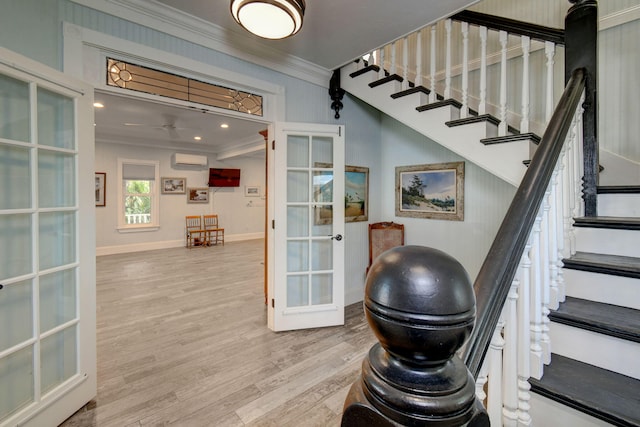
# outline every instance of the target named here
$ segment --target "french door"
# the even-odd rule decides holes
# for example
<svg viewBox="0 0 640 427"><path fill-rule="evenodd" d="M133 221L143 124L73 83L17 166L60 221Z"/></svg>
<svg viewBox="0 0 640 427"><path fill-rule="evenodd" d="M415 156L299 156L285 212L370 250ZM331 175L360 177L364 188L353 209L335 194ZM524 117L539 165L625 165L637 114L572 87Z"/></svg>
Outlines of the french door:
<svg viewBox="0 0 640 427"><path fill-rule="evenodd" d="M273 226L274 254L268 258L274 260L268 300L270 328L277 331L339 325L344 323L344 126L294 123L275 123L275 143L273 147L274 169L273 181L270 185L270 192L273 196Z"/></svg>
<svg viewBox="0 0 640 427"><path fill-rule="evenodd" d="M93 88L71 79L59 72L4 49L0 49L0 398L0 426L30 425L34 426L57 425L96 395L95 284L95 249L93 113Z"/></svg>

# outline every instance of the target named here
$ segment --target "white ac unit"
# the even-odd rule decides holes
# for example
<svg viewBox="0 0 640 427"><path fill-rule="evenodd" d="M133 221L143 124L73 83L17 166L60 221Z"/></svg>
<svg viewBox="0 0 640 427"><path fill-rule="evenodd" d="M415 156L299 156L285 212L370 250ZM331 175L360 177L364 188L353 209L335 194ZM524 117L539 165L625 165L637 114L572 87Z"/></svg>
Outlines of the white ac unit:
<svg viewBox="0 0 640 427"><path fill-rule="evenodd" d="M208 164L207 156L190 154L180 153L175 153L172 157L172 161L173 165L178 166L184 166L199 167L206 168Z"/></svg>

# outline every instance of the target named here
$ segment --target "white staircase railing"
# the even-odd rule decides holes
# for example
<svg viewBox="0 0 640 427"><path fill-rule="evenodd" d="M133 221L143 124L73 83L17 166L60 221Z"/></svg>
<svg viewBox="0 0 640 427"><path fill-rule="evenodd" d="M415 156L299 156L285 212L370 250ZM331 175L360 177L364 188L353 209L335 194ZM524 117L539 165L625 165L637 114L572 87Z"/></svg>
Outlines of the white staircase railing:
<svg viewBox="0 0 640 427"><path fill-rule="evenodd" d="M492 425L516 426L531 425L531 419L529 414L530 398L528 378L532 377L538 379L542 377L544 365L550 362L552 344L549 339L549 310L557 308L560 302L564 301L564 281L562 273L562 259L575 253L575 239L572 226L574 217L583 215L580 189L582 172L582 108L576 112L560 158L556 166L540 207L514 279L510 288L500 321L494 332L489 351L477 381L478 389L487 384L487 407Z"/></svg>
<svg viewBox="0 0 640 427"><path fill-rule="evenodd" d="M466 118L473 112L479 115L490 114L501 120L497 135L504 136L516 129L521 133L531 132L541 135L561 92L555 89L557 82L562 82L564 70L556 67L555 54L562 46L554 42L534 39L529 35L523 35L501 30L494 30L483 25L476 25L456 19L447 19L391 42L367 54L358 64L358 68L373 65L379 66L378 78L381 79L390 74L402 78L401 90L406 90L413 86L423 86L431 91L428 102L432 103L439 99L457 99L461 103L460 118Z"/></svg>

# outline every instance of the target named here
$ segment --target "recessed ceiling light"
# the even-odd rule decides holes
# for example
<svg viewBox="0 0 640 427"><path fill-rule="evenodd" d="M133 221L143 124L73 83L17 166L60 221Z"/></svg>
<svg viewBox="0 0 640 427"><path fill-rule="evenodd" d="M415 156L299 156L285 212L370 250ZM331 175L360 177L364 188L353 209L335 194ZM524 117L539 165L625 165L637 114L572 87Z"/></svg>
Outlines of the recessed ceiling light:
<svg viewBox="0 0 640 427"><path fill-rule="evenodd" d="M220 127L224 129L229 128L229 125L225 123L221 124Z"/></svg>
<svg viewBox="0 0 640 427"><path fill-rule="evenodd" d="M200 136L194 136L194 140L199 141L203 138Z"/></svg>
<svg viewBox="0 0 640 427"><path fill-rule="evenodd" d="M94 102L93 105L96 108L104 108L104 104L100 102Z"/></svg>

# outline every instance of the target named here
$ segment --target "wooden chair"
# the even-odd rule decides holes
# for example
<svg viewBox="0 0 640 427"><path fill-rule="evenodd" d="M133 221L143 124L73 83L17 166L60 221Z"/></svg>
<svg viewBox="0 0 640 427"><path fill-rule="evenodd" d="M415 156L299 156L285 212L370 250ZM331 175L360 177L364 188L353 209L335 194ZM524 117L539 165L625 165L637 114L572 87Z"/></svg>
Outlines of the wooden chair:
<svg viewBox="0 0 640 427"><path fill-rule="evenodd" d="M205 246L207 242L207 232L202 227L201 216L185 216L186 226L186 247L191 248L194 246Z"/></svg>
<svg viewBox="0 0 640 427"><path fill-rule="evenodd" d="M203 215L204 223L204 228L207 234L207 243L210 245L216 245L221 242L224 246L224 228L219 227L217 214L213 214L211 215Z"/></svg>
<svg viewBox="0 0 640 427"><path fill-rule="evenodd" d="M391 248L404 245L404 225L392 222L380 222L369 224L369 265L366 270L367 274L374 260L382 253Z"/></svg>

